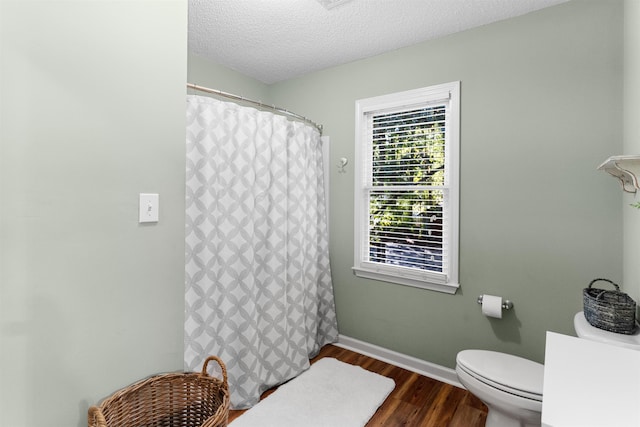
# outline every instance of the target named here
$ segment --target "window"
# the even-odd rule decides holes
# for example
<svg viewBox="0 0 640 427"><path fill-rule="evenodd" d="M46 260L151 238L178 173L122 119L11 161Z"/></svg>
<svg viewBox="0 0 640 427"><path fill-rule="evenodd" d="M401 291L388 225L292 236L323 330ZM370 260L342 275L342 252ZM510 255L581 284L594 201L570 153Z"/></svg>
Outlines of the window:
<svg viewBox="0 0 640 427"><path fill-rule="evenodd" d="M353 270L357 276L455 294L458 287L459 123L459 81L415 90L356 101L355 264Z"/></svg>

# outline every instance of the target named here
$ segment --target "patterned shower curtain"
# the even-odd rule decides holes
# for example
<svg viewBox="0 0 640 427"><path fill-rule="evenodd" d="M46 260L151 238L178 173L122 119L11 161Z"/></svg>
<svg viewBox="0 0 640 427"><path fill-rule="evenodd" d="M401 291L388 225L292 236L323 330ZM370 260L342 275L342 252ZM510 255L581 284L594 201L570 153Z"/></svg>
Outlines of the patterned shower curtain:
<svg viewBox="0 0 640 427"><path fill-rule="evenodd" d="M187 100L186 253L185 370L198 371L207 355L218 355L227 365L232 407L238 409L255 405L263 391L296 376L309 367L309 358L314 356L322 346L337 339L337 328L328 254L328 238L320 134L315 128L274 114L206 97L188 95Z"/></svg>

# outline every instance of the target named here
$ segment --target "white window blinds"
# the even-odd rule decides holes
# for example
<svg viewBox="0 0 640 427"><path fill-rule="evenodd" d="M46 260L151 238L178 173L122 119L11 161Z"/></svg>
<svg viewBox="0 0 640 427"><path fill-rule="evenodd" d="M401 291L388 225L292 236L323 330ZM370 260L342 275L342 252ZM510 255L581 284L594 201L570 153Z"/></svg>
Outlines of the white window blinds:
<svg viewBox="0 0 640 427"><path fill-rule="evenodd" d="M439 91L418 101L414 99L406 105L395 101L393 106L382 108L371 106L362 108L358 163L361 167L359 195L356 205L356 225L356 274L366 277L383 274L383 280L399 278L424 288L423 281L442 286L457 280L457 179L451 179L457 163L457 150L452 150L452 124L457 125L457 121L452 119L451 91Z"/></svg>

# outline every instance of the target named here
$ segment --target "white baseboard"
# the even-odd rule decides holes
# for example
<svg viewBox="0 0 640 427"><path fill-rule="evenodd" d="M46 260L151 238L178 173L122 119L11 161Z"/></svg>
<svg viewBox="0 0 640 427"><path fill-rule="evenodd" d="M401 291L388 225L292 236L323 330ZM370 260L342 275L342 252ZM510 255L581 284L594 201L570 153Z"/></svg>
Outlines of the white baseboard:
<svg viewBox="0 0 640 427"><path fill-rule="evenodd" d="M360 353L391 364L425 376L460 388L464 388L458 380L455 370L448 368L391 350L343 335L339 335L336 345L340 347Z"/></svg>

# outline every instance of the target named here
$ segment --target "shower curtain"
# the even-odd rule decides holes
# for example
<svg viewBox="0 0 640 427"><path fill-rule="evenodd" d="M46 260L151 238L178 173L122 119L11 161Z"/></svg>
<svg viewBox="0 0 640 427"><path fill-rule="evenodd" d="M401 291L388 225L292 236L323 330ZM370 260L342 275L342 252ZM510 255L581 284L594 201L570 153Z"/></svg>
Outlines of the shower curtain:
<svg viewBox="0 0 640 427"><path fill-rule="evenodd" d="M297 375L309 367L309 361L323 345L337 341L337 328L328 252L328 237L320 135L316 129L283 116L206 97L188 95L187 100L186 234L185 370L198 371L207 355L217 355L225 362L228 374L232 409L247 408L257 403L262 392Z"/></svg>

